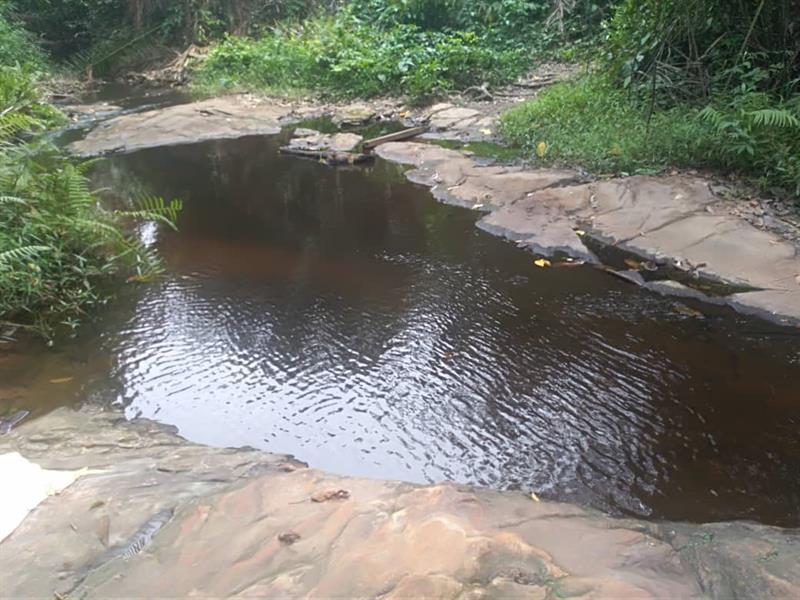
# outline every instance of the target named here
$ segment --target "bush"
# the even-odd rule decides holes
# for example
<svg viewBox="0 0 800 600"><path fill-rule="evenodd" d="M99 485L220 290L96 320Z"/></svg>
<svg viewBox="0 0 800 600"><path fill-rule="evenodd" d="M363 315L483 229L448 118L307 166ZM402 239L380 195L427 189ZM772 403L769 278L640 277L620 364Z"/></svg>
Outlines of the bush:
<svg viewBox="0 0 800 600"><path fill-rule="evenodd" d="M209 90L245 88L274 92L310 90L348 97L368 97L382 94L407 93L416 101L484 82L494 83L518 76L526 67L525 54L520 50L495 49L476 33L425 31L414 25L398 25L390 29L381 29L364 25L352 19L324 17L307 21L300 26L283 26L257 40L230 37L215 47L196 75L198 88Z"/></svg>

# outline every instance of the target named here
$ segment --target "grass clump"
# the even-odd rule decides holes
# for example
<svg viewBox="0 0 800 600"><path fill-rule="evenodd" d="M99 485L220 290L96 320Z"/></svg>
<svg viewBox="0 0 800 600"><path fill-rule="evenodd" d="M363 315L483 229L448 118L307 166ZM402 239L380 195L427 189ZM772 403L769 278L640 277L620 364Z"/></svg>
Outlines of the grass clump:
<svg viewBox="0 0 800 600"><path fill-rule="evenodd" d="M594 74L556 85L542 92L537 99L514 108L502 116L501 132L512 143L518 145L542 162L555 162L579 165L593 172L607 174L655 172L668 167L704 167L743 174L764 188L777 187L796 195L800 194L800 101L776 101L767 94L753 91L721 96L702 108L686 104L654 109L644 100L639 101L603 75Z"/></svg>
<svg viewBox="0 0 800 600"><path fill-rule="evenodd" d="M624 92L599 75L589 75L573 81L561 83L543 91L536 100L518 106L503 115L501 123L501 133L513 143L521 146L540 159L580 165L591 171L602 173L634 172L644 169L692 164L698 157L702 139L708 127L694 118L686 108L675 108L653 114L649 122L646 108L630 101Z"/></svg>

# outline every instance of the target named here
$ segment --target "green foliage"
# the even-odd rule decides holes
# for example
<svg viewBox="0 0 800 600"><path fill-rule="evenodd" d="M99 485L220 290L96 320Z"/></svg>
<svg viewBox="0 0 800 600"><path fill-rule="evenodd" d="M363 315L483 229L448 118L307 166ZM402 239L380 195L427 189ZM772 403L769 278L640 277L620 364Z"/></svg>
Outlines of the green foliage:
<svg viewBox="0 0 800 600"><path fill-rule="evenodd" d="M741 86L786 97L797 92L800 78L800 2L795 0L631 0L624 0L617 9L609 25L607 49L610 71L625 87L641 86L641 91L655 94L658 103L691 102L706 102L709 98L736 90Z"/></svg>
<svg viewBox="0 0 800 600"><path fill-rule="evenodd" d="M602 76L593 75L571 82L561 83L543 91L537 99L514 108L502 117L502 132L509 140L526 148L533 153L540 142L544 142L546 147L544 160L578 164L592 171L604 173L634 172L638 170L671 165L688 165L698 157L703 130L703 125L690 117L685 109L674 109L654 114L648 128L647 110L631 102L625 93Z"/></svg>
<svg viewBox="0 0 800 600"><path fill-rule="evenodd" d="M11 66L18 66L33 71L46 71L46 61L43 53L35 43L30 34L14 23L7 6L0 0L0 65Z"/></svg>
<svg viewBox="0 0 800 600"><path fill-rule="evenodd" d="M211 89L252 88L271 91L312 90L342 96L368 97L388 93L408 93L415 101L484 82L496 83L517 76L526 68L525 54L520 50L495 49L475 32L425 31L414 25L399 25L390 29L382 29L365 25L351 18L341 16L312 19L297 26L284 25L257 40L230 37L215 47L197 74L197 85Z"/></svg>
<svg viewBox="0 0 800 600"><path fill-rule="evenodd" d="M708 167L745 174L763 186L779 186L800 195L800 101L776 104L769 94L754 92L723 96L702 110L684 105L650 111L650 104L633 99L606 76L593 75L547 88L536 100L512 109L502 117L502 131L508 140L525 148L535 157L538 144L544 142L544 156L537 158L543 162L560 162L580 165L598 173L645 172L671 167Z"/></svg>
<svg viewBox="0 0 800 600"><path fill-rule="evenodd" d="M75 327L86 309L105 300L101 283L114 274L128 274L137 280L145 280L159 272L158 259L126 230L127 223L138 220L155 220L173 225L181 204L174 202L167 204L161 199L145 199L130 210L117 212L106 210L89 187L85 172L90 163L76 163L36 132L45 130L57 113L42 103L32 82L21 68L2 67L0 71L0 322L11 322L32 328L46 335L50 335L56 322Z"/></svg>
<svg viewBox="0 0 800 600"><path fill-rule="evenodd" d="M32 72L29 67L13 66L15 67L0 66L0 110L0 114L5 113L5 119L0 122L0 139L7 138L23 129L55 125L63 122L64 118L59 111L42 102L36 80L38 73Z"/></svg>
<svg viewBox="0 0 800 600"><path fill-rule="evenodd" d="M699 114L699 118L711 127L707 145L715 161L722 167L751 174L758 178L762 186L777 185L784 187L800 198L800 96L795 97L793 101L776 103L767 93L750 92L727 97L705 107Z"/></svg>
<svg viewBox="0 0 800 600"><path fill-rule="evenodd" d="M13 0L19 15L23 17L28 28L42 37L58 58L68 58L78 55L102 53L94 50L95 45L110 49L109 40L126 43L149 31L156 32L149 40L150 44L187 44L191 42L203 43L222 37L225 32L243 34L260 30L281 19L303 17L320 8L331 8L339 3L334 0Z"/></svg>

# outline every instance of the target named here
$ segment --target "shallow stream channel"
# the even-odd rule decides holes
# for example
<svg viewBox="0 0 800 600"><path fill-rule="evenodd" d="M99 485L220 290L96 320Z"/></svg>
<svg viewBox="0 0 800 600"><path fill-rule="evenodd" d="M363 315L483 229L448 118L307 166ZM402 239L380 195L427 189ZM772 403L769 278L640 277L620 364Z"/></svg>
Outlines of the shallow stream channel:
<svg viewBox="0 0 800 600"><path fill-rule="evenodd" d="M166 276L152 284L127 286L76 335L47 349L41 341L23 341L0 359L0 393L5 411L28 409L36 417L57 406L91 402L122 406L129 417L148 417L175 426L189 440L220 446L248 446L293 455L315 467L342 474L423 482L453 481L502 489L518 489L544 498L588 505L615 514L690 521L748 519L776 525L800 526L800 338L797 332L721 309L648 293L591 267L538 269L531 254L475 228L476 213L436 202L426 189L406 182L400 167L380 161L370 167L331 167L276 152L287 134L146 150L105 160L95 168L98 186L144 186L148 191L185 201L177 233L147 225L139 233L164 257Z"/></svg>

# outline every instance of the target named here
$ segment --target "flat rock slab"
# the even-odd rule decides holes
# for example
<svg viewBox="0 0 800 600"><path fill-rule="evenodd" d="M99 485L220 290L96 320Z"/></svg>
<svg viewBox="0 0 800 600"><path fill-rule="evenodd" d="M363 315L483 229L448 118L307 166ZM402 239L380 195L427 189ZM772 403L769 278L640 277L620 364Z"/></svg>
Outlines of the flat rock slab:
<svg viewBox="0 0 800 600"><path fill-rule="evenodd" d="M460 107L450 103L439 103L417 114L412 114L410 119L430 124L431 131L423 135L422 138L466 141L478 141L495 139L497 124L495 118L484 114L479 110L472 108Z"/></svg>
<svg viewBox="0 0 800 600"><path fill-rule="evenodd" d="M431 187L433 195L439 200L489 213L477 223L480 228L512 240L538 254L550 256L559 253L590 261L598 260L582 240L586 232L595 240L624 249L646 259L670 263L704 277L755 290L726 297L722 301L738 310L758 315L785 324L800 324L800 256L795 245L775 234L757 228L743 219L730 215L716 215L707 209L719 200L705 179L685 176L655 177L640 176L584 183L575 171L548 169L525 170L517 167L480 166L460 152L422 143L402 142L385 144L376 150L385 159L414 167L406 174L410 180Z"/></svg>
<svg viewBox="0 0 800 600"><path fill-rule="evenodd" d="M243 96L225 96L204 101L167 107L145 112L124 115L108 120L94 129L82 140L73 143L68 147L73 153L84 156L130 152L141 149L198 142L213 139L229 139L252 135L277 134L286 120L298 119L307 116L307 112L294 106L263 102Z"/></svg>
<svg viewBox="0 0 800 600"><path fill-rule="evenodd" d="M510 598L597 597L660 598L798 597L800 593L800 533L748 524L682 525L615 519L571 505L535 501L520 493L501 493L454 485L425 486L333 476L308 468L290 458L249 450L213 449L185 442L170 429L147 421L126 422L116 414L86 408L80 412L61 409L0 438L0 453L16 451L49 469L92 469L63 492L42 502L0 546L3 597L139 598L184 597Z"/></svg>

